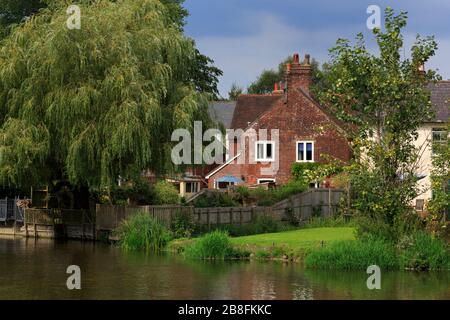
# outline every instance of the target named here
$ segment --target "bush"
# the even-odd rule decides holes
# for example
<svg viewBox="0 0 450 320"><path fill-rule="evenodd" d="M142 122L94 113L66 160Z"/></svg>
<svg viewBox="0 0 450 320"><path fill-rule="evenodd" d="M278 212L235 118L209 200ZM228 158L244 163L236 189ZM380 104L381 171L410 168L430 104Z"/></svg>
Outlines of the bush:
<svg viewBox="0 0 450 320"><path fill-rule="evenodd" d="M213 192L211 193L207 193L201 196L194 200L193 205L198 208L217 207L235 207L240 206L238 202L234 200L234 198L226 193L217 192Z"/></svg>
<svg viewBox="0 0 450 320"><path fill-rule="evenodd" d="M424 232L417 232L411 236L403 238L399 243L399 247L401 251L400 256L400 261L403 268L418 270L450 270L450 254L448 245L444 241L434 238L430 235Z"/></svg>
<svg viewBox="0 0 450 320"><path fill-rule="evenodd" d="M122 222L115 232L115 233L119 238L119 245L126 250L135 250L158 251L162 250L170 240L170 233L165 226L160 223L146 213L142 212L138 212Z"/></svg>
<svg viewBox="0 0 450 320"><path fill-rule="evenodd" d="M171 230L173 234L174 238L190 238L194 231L195 225L193 221L192 215L188 214L182 214L181 212L177 212L171 223Z"/></svg>
<svg viewBox="0 0 450 320"><path fill-rule="evenodd" d="M172 204L179 204L180 202L180 198L179 193L175 186L170 183L166 181L159 181L155 184L154 189L155 199L155 203L159 205Z"/></svg>
<svg viewBox="0 0 450 320"><path fill-rule="evenodd" d="M397 235L394 230L394 228L386 223L386 222L379 218L373 218L366 216L358 215L354 218L356 225L356 237L359 239L371 238L373 237L382 240L391 242L395 242Z"/></svg>
<svg viewBox="0 0 450 320"><path fill-rule="evenodd" d="M363 240L335 242L328 246L314 250L306 257L305 263L308 268L325 269L352 270L365 270L372 265L376 265L385 270L398 269L398 262L394 246L388 242L371 238Z"/></svg>
<svg viewBox="0 0 450 320"><path fill-rule="evenodd" d="M221 260L233 257L235 254L228 235L226 232L220 231L214 231L203 236L199 238L192 244L186 247L184 253L186 257L196 259L221 259Z"/></svg>
<svg viewBox="0 0 450 320"><path fill-rule="evenodd" d="M273 233L279 231L280 227L280 222L276 220L271 216L267 215L262 215L257 217L256 217L254 221L250 224L253 230L253 234Z"/></svg>
<svg viewBox="0 0 450 320"><path fill-rule="evenodd" d="M355 222L351 219L347 220L341 215L331 217L327 218L319 217L314 217L309 220L303 227L306 228L323 228L334 227L351 227L355 226Z"/></svg>

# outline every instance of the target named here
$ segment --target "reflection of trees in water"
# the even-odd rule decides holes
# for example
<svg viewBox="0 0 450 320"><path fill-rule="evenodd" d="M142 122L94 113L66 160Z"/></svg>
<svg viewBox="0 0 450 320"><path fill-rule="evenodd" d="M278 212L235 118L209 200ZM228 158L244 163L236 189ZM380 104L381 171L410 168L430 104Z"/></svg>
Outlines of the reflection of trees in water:
<svg viewBox="0 0 450 320"><path fill-rule="evenodd" d="M434 273L391 272L382 274L382 290L367 290L366 283L368 276L365 271L353 272L316 271L304 270L299 264L285 264L277 262L237 261L226 262L194 261L168 255L158 256L144 254L140 252L126 252L112 246L82 242L56 242L52 240L16 239L0 239L0 298L33 299L210 299L382 299L445 299L450 297L450 272ZM66 269L70 264L80 265L82 274L82 291L69 291L66 287Z"/></svg>
<svg viewBox="0 0 450 320"><path fill-rule="evenodd" d="M305 274L313 285L315 299L446 299L450 298L450 272L409 272L405 271L393 272L382 272L381 277L381 290L368 290L366 283L368 276L364 270L358 271L328 271L306 270Z"/></svg>

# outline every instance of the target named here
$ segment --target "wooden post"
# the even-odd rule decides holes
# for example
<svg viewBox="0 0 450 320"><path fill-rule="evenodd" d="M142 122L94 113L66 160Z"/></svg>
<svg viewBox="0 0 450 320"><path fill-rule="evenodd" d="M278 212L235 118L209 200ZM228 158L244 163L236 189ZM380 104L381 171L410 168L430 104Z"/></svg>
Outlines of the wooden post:
<svg viewBox="0 0 450 320"><path fill-rule="evenodd" d="M243 208L240 208L240 226L244 225L243 224Z"/></svg>
<svg viewBox="0 0 450 320"><path fill-rule="evenodd" d="M331 188L328 188L328 196L329 212L329 217L333 216L332 215L332 211L331 196Z"/></svg>

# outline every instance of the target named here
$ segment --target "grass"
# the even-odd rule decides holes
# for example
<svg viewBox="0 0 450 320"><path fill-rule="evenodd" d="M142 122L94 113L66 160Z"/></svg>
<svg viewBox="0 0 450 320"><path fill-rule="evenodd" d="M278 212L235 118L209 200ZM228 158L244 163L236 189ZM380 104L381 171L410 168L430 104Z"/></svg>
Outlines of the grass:
<svg viewBox="0 0 450 320"><path fill-rule="evenodd" d="M417 270L450 270L450 256L449 245L442 240L436 239L424 232L418 232L404 242L408 242L399 244L402 246L400 256L400 263L403 268Z"/></svg>
<svg viewBox="0 0 450 320"><path fill-rule="evenodd" d="M170 239L170 233L165 226L160 223L146 213L140 212L130 217L122 222L119 227L115 230L115 234L119 237L119 245L126 250L160 251L166 246Z"/></svg>
<svg viewBox="0 0 450 320"><path fill-rule="evenodd" d="M184 253L185 256L192 259L216 260L220 260L236 258L240 258L243 251L235 249L232 245L229 237L227 233L222 231L214 231L203 236L199 238L194 242L186 246Z"/></svg>
<svg viewBox="0 0 450 320"><path fill-rule="evenodd" d="M316 269L358 270L366 270L368 266L376 265L385 270L393 270L398 269L399 265L397 255L394 247L391 243L377 239L365 239L367 240L347 241L341 241L333 243L325 247L313 251L307 256L305 261L306 267Z"/></svg>
<svg viewBox="0 0 450 320"><path fill-rule="evenodd" d="M234 245L259 247L260 248L275 246L283 246L292 249L311 249L319 246L323 243L345 240L353 240L355 239L354 235L355 229L348 227L344 227L340 228L330 228L302 229L284 232L263 234L233 238L231 241Z"/></svg>
<svg viewBox="0 0 450 320"><path fill-rule="evenodd" d="M332 242L343 240L354 240L354 228L319 228L317 229L304 229L274 233L270 233L257 235L229 238L229 242L233 249L232 257L236 258L241 257L247 257L251 254L258 259L288 258L294 260L302 257L313 249ZM169 242L168 250L172 252L181 253L191 250L191 252L184 255L199 257L201 256L206 257L211 255L203 253L199 254L192 251L207 252L205 248L196 248L195 244L200 242L202 247L205 245L204 237L194 239L179 239Z"/></svg>

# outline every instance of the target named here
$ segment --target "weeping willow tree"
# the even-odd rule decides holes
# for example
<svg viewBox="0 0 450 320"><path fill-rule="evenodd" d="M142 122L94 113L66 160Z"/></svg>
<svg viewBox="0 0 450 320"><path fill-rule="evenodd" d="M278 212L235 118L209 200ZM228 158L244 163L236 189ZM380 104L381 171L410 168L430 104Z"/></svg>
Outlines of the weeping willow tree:
<svg viewBox="0 0 450 320"><path fill-rule="evenodd" d="M160 172L172 169L170 158L170 135L175 128L191 128L195 119L210 124L207 111L208 96L196 90L189 73L198 51L191 39L186 38L164 4L156 0L79 1L81 12L81 29L70 30L66 27L68 2L60 1L32 17L3 40L0 45L0 185L30 186L38 184L43 185L55 180L67 180L74 185L95 188L113 185L120 178L137 178L145 168Z"/></svg>

